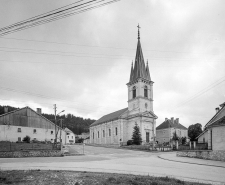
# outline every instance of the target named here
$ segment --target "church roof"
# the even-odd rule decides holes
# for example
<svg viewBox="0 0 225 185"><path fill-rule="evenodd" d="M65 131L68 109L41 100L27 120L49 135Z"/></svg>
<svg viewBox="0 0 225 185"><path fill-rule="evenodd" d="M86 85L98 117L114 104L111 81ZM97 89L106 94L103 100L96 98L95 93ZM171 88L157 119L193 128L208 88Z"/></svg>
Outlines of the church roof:
<svg viewBox="0 0 225 185"><path fill-rule="evenodd" d="M119 110L115 112L108 114L95 121L95 122L90 125L90 127L98 125L102 123L112 121L118 119L122 114L128 110L128 108L124 108L124 109Z"/></svg>
<svg viewBox="0 0 225 185"><path fill-rule="evenodd" d="M136 79L141 78L151 81L150 74L148 66L148 64L145 68L145 64L142 50L141 45L139 32L139 28L138 31L138 40L136 54L134 68L132 66L131 71L130 78L129 82L135 81Z"/></svg>
<svg viewBox="0 0 225 185"><path fill-rule="evenodd" d="M170 120L168 119L166 120L161 124L157 127L156 126L156 130L165 129L172 128L174 128L186 130L188 129L181 124L176 122L176 121L175 119L174 123Z"/></svg>

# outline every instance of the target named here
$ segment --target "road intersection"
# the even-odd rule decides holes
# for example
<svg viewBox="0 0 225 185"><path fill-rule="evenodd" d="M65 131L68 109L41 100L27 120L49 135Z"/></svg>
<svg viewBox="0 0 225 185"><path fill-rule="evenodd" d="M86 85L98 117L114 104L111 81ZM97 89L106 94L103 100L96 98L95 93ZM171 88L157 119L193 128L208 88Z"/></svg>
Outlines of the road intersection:
<svg viewBox="0 0 225 185"><path fill-rule="evenodd" d="M225 184L225 163L216 161L205 161L201 159L180 158L176 161L177 158L174 152L146 152L112 148L97 147L91 146L85 146L84 151L85 155L79 155L60 157L54 157L18 158L0 158L0 166L1 170L10 170L14 169L25 170L33 169L48 170L59 170L80 171L103 172L133 174L157 176L168 176L180 179L192 181L205 182L215 184ZM73 154L83 153L83 145L74 145L69 147L70 153Z"/></svg>

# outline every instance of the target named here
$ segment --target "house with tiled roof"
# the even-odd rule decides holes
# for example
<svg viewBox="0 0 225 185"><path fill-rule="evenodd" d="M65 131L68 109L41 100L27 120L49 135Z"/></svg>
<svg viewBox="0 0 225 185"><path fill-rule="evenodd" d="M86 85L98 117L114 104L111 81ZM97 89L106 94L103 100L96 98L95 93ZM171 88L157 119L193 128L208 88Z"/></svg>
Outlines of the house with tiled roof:
<svg viewBox="0 0 225 185"><path fill-rule="evenodd" d="M204 133L200 134L197 138L199 143L199 140L201 143L201 138L204 138L208 143L208 149L211 149L216 151L219 150L225 150L225 101L224 103L220 105L221 106L216 108L216 113L208 122L205 126Z"/></svg>
<svg viewBox="0 0 225 185"><path fill-rule="evenodd" d="M60 139L62 139L62 143L65 144L65 131L54 123L43 116L42 117L41 109L37 107L37 111L35 111L29 107L25 107L10 112L9 113L7 108L4 114L0 115L0 141L2 141L21 142L25 136L28 136L33 140L43 141L54 142L54 141L57 135L57 142L60 142Z"/></svg>
<svg viewBox="0 0 225 185"><path fill-rule="evenodd" d="M75 135L69 128L65 128L64 130L66 133L65 138L66 144L74 144L75 142Z"/></svg>
<svg viewBox="0 0 225 185"><path fill-rule="evenodd" d="M134 68L132 62L129 82L126 84L128 88L128 107L116 111L103 116L92 124L90 126L90 144L118 144L121 142L126 143L127 141L132 139L133 128L135 124L139 125L143 143L154 142L156 133L155 129L156 121L157 117L153 111L153 82L150 77L150 74L148 64L149 63L145 64L142 50L141 46L139 28L138 31L138 40L135 61Z"/></svg>
<svg viewBox="0 0 225 185"><path fill-rule="evenodd" d="M165 121L162 123L157 127L156 128L156 141L159 143L165 143L170 142L173 137L175 131L177 135L180 138L184 137L188 138L188 129L186 127L179 123L179 118L174 119L174 117L170 118L172 119L165 118Z"/></svg>

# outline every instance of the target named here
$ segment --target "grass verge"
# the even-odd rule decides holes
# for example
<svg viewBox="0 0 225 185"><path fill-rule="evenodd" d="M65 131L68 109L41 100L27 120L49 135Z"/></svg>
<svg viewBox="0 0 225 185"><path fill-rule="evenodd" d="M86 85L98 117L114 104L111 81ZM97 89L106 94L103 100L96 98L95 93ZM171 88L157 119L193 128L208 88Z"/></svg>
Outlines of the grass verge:
<svg viewBox="0 0 225 185"><path fill-rule="evenodd" d="M12 171L0 171L0 184L3 185L7 184L18 185L33 185L31 184L40 185L97 185L153 185L204 185L203 183L182 181L178 179L166 177L141 176L137 175L116 174L102 173L83 172L65 171L52 171L30 170L22 171L14 170Z"/></svg>

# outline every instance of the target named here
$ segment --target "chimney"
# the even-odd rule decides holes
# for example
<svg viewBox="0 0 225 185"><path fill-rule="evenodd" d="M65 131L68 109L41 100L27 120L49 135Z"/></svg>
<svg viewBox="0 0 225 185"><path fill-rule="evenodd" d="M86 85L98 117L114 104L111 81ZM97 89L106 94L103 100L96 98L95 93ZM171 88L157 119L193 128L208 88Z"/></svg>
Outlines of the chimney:
<svg viewBox="0 0 225 185"><path fill-rule="evenodd" d="M216 112L216 113L220 110L219 107L217 107L215 108Z"/></svg>
<svg viewBox="0 0 225 185"><path fill-rule="evenodd" d="M4 108L4 113L7 113L8 111L8 107L6 105Z"/></svg>
<svg viewBox="0 0 225 185"><path fill-rule="evenodd" d="M174 117L171 117L171 121L173 125L174 123Z"/></svg>
<svg viewBox="0 0 225 185"><path fill-rule="evenodd" d="M176 123L179 124L179 118L176 118Z"/></svg>
<svg viewBox="0 0 225 185"><path fill-rule="evenodd" d="M38 114L42 114L42 112L41 108L37 108L37 112Z"/></svg>

